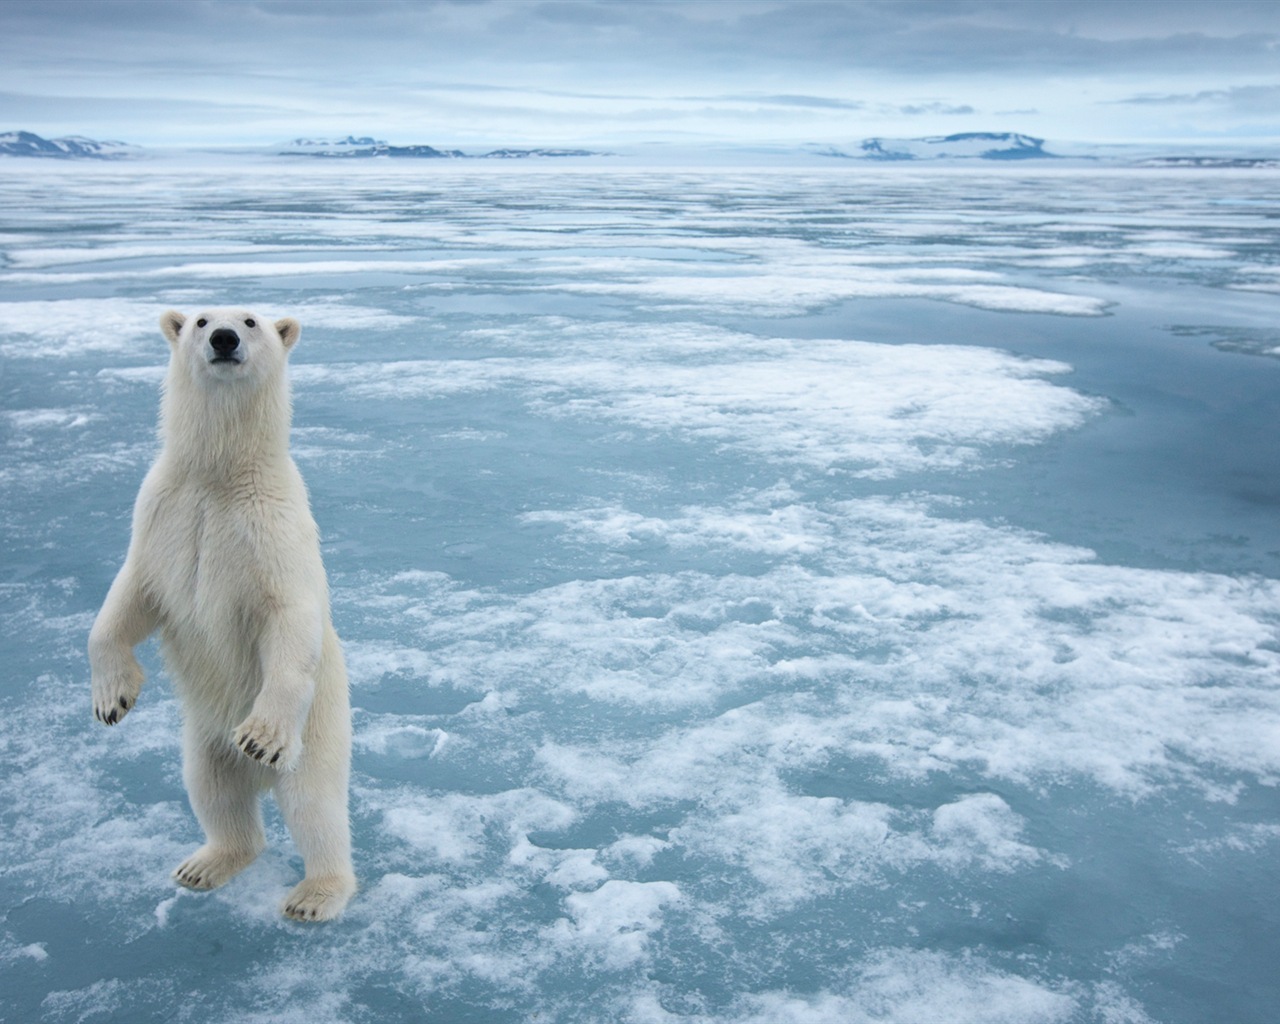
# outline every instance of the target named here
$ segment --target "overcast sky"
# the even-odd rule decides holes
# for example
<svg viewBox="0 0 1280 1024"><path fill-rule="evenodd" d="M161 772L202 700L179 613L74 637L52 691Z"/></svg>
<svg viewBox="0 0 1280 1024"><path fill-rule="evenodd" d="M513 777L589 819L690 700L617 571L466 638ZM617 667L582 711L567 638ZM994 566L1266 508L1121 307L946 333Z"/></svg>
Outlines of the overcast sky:
<svg viewBox="0 0 1280 1024"><path fill-rule="evenodd" d="M24 128L48 136L74 133L145 144L272 143L300 135L372 134L388 140L464 148L504 145L636 146L656 142L846 143L873 135L911 136L969 131L1020 131L1054 140L1280 141L1280 0L581 0L0 0L0 130Z"/></svg>

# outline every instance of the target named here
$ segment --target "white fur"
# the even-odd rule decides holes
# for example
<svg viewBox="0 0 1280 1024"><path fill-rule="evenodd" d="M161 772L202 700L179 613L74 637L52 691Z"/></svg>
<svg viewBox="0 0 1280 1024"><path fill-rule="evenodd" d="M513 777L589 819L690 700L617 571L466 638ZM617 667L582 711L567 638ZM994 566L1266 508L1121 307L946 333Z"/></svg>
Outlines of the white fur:
<svg viewBox="0 0 1280 1024"><path fill-rule="evenodd" d="M287 450L291 414L286 359L301 330L292 318L267 324L246 310L213 310L188 319L172 310L160 319L172 349L161 405L161 452L138 492L128 553L93 627L89 642L95 716L111 726L135 705L144 677L132 649L156 630L184 710L184 778L193 808L208 840L173 872L177 882L195 889L216 888L253 861L265 844L258 793L271 786L305 865L305 877L283 904L287 916L307 920L336 918L354 892L347 803L351 734L347 676L338 638L331 623L326 579L304 483ZM234 331L240 342L233 357L219 361L210 339L218 329Z"/></svg>

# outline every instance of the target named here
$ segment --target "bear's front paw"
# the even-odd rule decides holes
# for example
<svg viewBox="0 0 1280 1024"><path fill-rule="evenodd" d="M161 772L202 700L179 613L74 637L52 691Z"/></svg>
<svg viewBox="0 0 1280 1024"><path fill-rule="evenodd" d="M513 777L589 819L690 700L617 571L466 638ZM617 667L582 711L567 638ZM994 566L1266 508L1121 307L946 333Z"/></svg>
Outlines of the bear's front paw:
<svg viewBox="0 0 1280 1024"><path fill-rule="evenodd" d="M233 741L245 756L277 770L290 770L295 766L301 746L300 738L292 731L258 715L251 715L234 732Z"/></svg>
<svg viewBox="0 0 1280 1024"><path fill-rule="evenodd" d="M92 683L92 697L95 719L107 725L115 725L136 705L143 681L142 669L136 664L128 668L110 673L94 673Z"/></svg>

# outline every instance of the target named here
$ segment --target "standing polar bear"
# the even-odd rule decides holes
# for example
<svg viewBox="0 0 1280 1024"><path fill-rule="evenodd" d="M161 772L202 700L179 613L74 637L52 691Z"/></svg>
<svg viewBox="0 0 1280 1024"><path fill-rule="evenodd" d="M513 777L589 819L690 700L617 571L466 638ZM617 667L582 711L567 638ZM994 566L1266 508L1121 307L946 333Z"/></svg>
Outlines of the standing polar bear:
<svg viewBox="0 0 1280 1024"><path fill-rule="evenodd" d="M267 323L248 311L214 309L191 319L170 310L160 320L172 348L159 417L162 450L142 485L134 509L130 549L89 635L94 715L108 726L120 721L137 702L144 676L133 649L156 629L183 708L184 782L208 841L174 870L175 881L194 889L215 889L252 862L265 846L259 793L271 786L305 865L305 877L287 897L282 911L296 920L324 920L338 916L354 892L347 801L351 738L348 686L342 651L330 617L327 584L305 486L288 450L291 411L286 360L301 331L293 318Z"/></svg>

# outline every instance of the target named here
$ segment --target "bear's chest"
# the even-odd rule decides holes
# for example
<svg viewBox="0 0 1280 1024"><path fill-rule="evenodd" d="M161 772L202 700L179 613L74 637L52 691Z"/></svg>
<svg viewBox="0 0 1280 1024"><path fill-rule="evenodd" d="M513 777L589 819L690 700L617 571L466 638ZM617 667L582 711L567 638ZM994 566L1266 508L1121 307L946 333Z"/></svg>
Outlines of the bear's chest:
<svg viewBox="0 0 1280 1024"><path fill-rule="evenodd" d="M247 609L259 608L272 597L276 572L270 536L279 532L275 524L278 516L271 503L251 495L232 495L190 487L158 493L144 513L148 542L141 547L148 553L141 568L145 585L164 621L175 625L188 623L206 628L243 627Z"/></svg>

